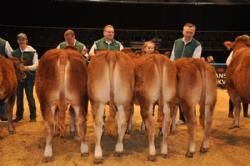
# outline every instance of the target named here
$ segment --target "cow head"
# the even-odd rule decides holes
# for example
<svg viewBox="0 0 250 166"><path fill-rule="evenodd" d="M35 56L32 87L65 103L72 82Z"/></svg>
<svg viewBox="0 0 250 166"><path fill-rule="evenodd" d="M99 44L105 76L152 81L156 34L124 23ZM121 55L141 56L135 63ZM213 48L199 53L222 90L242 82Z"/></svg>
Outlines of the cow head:
<svg viewBox="0 0 250 166"><path fill-rule="evenodd" d="M135 59L139 57L137 52L133 52L133 50L129 48L125 48L120 52L122 52L129 56L130 58Z"/></svg>
<svg viewBox="0 0 250 166"><path fill-rule="evenodd" d="M9 58L12 62L14 66L16 72L17 78L18 80L25 79L27 76L25 72L26 70L24 66L24 62L19 60L20 59L14 58Z"/></svg>
<svg viewBox="0 0 250 166"><path fill-rule="evenodd" d="M224 44L224 45L227 49L231 49L234 50L238 49L242 47L250 47L250 37L247 35L241 35L236 37L234 42L229 41L225 41Z"/></svg>
<svg viewBox="0 0 250 166"><path fill-rule="evenodd" d="M244 44L246 46L250 47L250 36L246 35L242 35L237 37L236 36L235 42L238 43L236 42Z"/></svg>

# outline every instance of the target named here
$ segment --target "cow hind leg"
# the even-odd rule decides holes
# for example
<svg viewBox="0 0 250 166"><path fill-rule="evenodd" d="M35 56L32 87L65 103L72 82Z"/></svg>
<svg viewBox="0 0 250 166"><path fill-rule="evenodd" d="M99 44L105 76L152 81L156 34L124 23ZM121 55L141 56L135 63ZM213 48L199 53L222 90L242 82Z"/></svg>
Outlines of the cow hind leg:
<svg viewBox="0 0 250 166"><path fill-rule="evenodd" d="M163 104L158 104L158 110L157 121L159 124L159 134L157 135L162 136L163 136L163 129L164 121L163 123L164 115L163 108L164 110L163 106L164 108ZM153 111L155 111L155 107L156 103L153 108ZM154 117L154 114L153 115Z"/></svg>
<svg viewBox="0 0 250 166"><path fill-rule="evenodd" d="M214 105L206 105L205 108L205 113L204 111L205 116L204 123L204 136L200 150L201 153L204 153L208 151L209 145L209 139L212 128L212 117L213 113Z"/></svg>
<svg viewBox="0 0 250 166"><path fill-rule="evenodd" d="M69 133L71 137L74 137L76 133L75 119L76 119L75 111L73 109L71 105L69 109L70 115L70 133Z"/></svg>
<svg viewBox="0 0 250 166"><path fill-rule="evenodd" d="M228 92L229 94L234 107L233 113L234 111L234 117L233 124L231 128L231 129L235 128L239 128L240 113L241 109L241 102L240 98L237 94L234 89L228 89Z"/></svg>
<svg viewBox="0 0 250 166"><path fill-rule="evenodd" d="M94 163L97 164L102 163L103 159L102 157L103 157L101 145L101 139L103 131L103 127L104 121L103 119L104 111L105 104L98 103L94 103L92 108L94 113L93 112L94 116L95 130L96 139L94 155Z"/></svg>
<svg viewBox="0 0 250 166"><path fill-rule="evenodd" d="M150 105L146 107L144 106L142 106L142 116L145 123L146 128L147 130L149 146L149 153L148 160L153 161L157 160L156 159L156 152L154 140L155 135L154 126L154 119L152 114L153 108L153 104L150 104Z"/></svg>
<svg viewBox="0 0 250 166"><path fill-rule="evenodd" d="M133 103L130 107L129 112L127 123L128 124L127 127L126 133L129 134L131 133L133 126L133 118L134 110L134 106Z"/></svg>
<svg viewBox="0 0 250 166"><path fill-rule="evenodd" d="M8 100L8 102L6 104L6 110L8 122L8 128L9 134L14 134L16 133L15 130L12 119L13 112L13 108L15 101L15 96L11 96Z"/></svg>
<svg viewBox="0 0 250 166"><path fill-rule="evenodd" d="M240 115L241 109L241 102L239 101L235 102L234 103L234 112L233 110L234 114L234 119L232 128L239 128Z"/></svg>
<svg viewBox="0 0 250 166"><path fill-rule="evenodd" d="M88 149L88 144L86 142L86 117L84 116L84 112L82 108L78 106L73 106L74 110L75 110L75 114L77 118L77 126L76 124L77 128L78 134L80 138L81 144L80 149L82 158L83 157L88 156L89 148Z"/></svg>
<svg viewBox="0 0 250 166"><path fill-rule="evenodd" d="M186 157L191 158L192 158L194 153L195 153L195 142L196 126L197 125L195 113L195 109L194 105L193 107L188 106L184 106L184 110L183 110L185 114L187 119L187 125L189 138L188 139L188 148L186 153ZM181 108L183 109L183 107Z"/></svg>
<svg viewBox="0 0 250 166"><path fill-rule="evenodd" d="M44 114L46 114L45 117L45 125L47 129L46 143L44 153L44 157L43 161L46 162L52 161L53 152L52 145L52 141L55 131L55 115L56 107L54 106L50 108L49 107L43 108L45 107L41 107L41 110L45 112Z"/></svg>
<svg viewBox="0 0 250 166"><path fill-rule="evenodd" d="M163 122L162 118L163 120L162 116L163 116L162 108L159 108L162 106L159 106L158 109L157 122L161 123L160 124L159 129L159 136L162 136L162 120ZM146 130L146 126L144 120L142 120L141 127L141 131L143 134ZM155 106L156 104L153 105L152 115L154 118Z"/></svg>
<svg viewBox="0 0 250 166"><path fill-rule="evenodd" d="M146 129L145 123L143 119L141 125L141 132L144 133Z"/></svg>
<svg viewBox="0 0 250 166"><path fill-rule="evenodd" d="M104 122L105 126L104 129L108 135L110 135L112 137L116 137L117 135L116 121L114 120L116 120L116 116L117 108L114 104L115 103L110 102L109 104L110 108L109 111L109 115L106 121L105 120L104 118L105 124Z"/></svg>
<svg viewBox="0 0 250 166"><path fill-rule="evenodd" d="M176 131L176 118L178 107L179 106L175 105L173 107L173 112L171 112L171 119L172 121L170 130L170 134L174 135Z"/></svg>
<svg viewBox="0 0 250 166"><path fill-rule="evenodd" d="M118 108L117 118L118 132L118 139L115 149L115 151L118 157L119 156L123 153L124 148L123 145L123 140L127 127L127 121L129 114L126 114L125 111L129 111L129 109L129 107L124 107L124 105L120 105L116 108ZM126 108L127 108L128 108L127 110Z"/></svg>
<svg viewBox="0 0 250 166"><path fill-rule="evenodd" d="M163 136L161 148L161 155L165 158L167 157L168 151L167 140L169 132L170 126L170 108L171 108L170 104L164 104L163 107L163 117L164 115L162 128L163 134Z"/></svg>
<svg viewBox="0 0 250 166"><path fill-rule="evenodd" d="M140 107L140 113L142 118L141 127L141 131L143 134L146 130L145 122L143 109L141 105Z"/></svg>
<svg viewBox="0 0 250 166"><path fill-rule="evenodd" d="M199 121L201 126L205 129L205 106L204 108L205 104L200 104L200 110L199 108L200 112Z"/></svg>

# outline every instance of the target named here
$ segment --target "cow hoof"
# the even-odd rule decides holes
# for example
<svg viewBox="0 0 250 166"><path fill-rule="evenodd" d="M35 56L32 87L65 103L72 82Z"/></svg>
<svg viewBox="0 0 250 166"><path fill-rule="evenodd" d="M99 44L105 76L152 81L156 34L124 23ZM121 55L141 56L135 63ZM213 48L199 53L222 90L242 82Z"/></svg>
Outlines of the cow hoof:
<svg viewBox="0 0 250 166"><path fill-rule="evenodd" d="M233 126L228 129L240 128L239 127L239 125L233 125Z"/></svg>
<svg viewBox="0 0 250 166"><path fill-rule="evenodd" d="M234 118L234 115L231 111L228 115L229 118Z"/></svg>
<svg viewBox="0 0 250 166"><path fill-rule="evenodd" d="M171 135L175 135L176 131L172 129L170 129L169 134Z"/></svg>
<svg viewBox="0 0 250 166"><path fill-rule="evenodd" d="M187 152L185 156L188 158L193 158L193 156L194 152Z"/></svg>
<svg viewBox="0 0 250 166"><path fill-rule="evenodd" d="M95 158L94 160L94 164L102 164L103 162L103 158Z"/></svg>
<svg viewBox="0 0 250 166"><path fill-rule="evenodd" d="M145 135L147 133L146 130L140 130L140 134L143 135Z"/></svg>
<svg viewBox="0 0 250 166"><path fill-rule="evenodd" d="M84 158L89 156L89 153L81 153L81 157L83 157Z"/></svg>
<svg viewBox="0 0 250 166"><path fill-rule="evenodd" d="M236 126L232 126L235 128L240 128L239 125L234 125Z"/></svg>
<svg viewBox="0 0 250 166"><path fill-rule="evenodd" d="M166 159L167 157L168 159L168 154L161 154L162 158Z"/></svg>
<svg viewBox="0 0 250 166"><path fill-rule="evenodd" d="M126 134L130 135L131 134L131 130L126 130Z"/></svg>
<svg viewBox="0 0 250 166"><path fill-rule="evenodd" d="M116 152L113 154L117 157L121 157L123 153L121 152Z"/></svg>
<svg viewBox="0 0 250 166"><path fill-rule="evenodd" d="M208 152L208 148L201 147L200 149L200 153L204 153Z"/></svg>
<svg viewBox="0 0 250 166"><path fill-rule="evenodd" d="M175 131L171 131L170 134L171 135L175 135L176 132Z"/></svg>
<svg viewBox="0 0 250 166"><path fill-rule="evenodd" d="M148 160L153 162L156 161L156 155L149 155L148 158Z"/></svg>
<svg viewBox="0 0 250 166"><path fill-rule="evenodd" d="M52 157L44 157L43 160L44 163L47 163L52 161Z"/></svg>
<svg viewBox="0 0 250 166"><path fill-rule="evenodd" d="M13 135L16 134L16 131L12 130L13 131L9 131L9 135Z"/></svg>
<svg viewBox="0 0 250 166"><path fill-rule="evenodd" d="M76 132L74 131L70 131L69 134L70 138L74 138L76 134Z"/></svg>

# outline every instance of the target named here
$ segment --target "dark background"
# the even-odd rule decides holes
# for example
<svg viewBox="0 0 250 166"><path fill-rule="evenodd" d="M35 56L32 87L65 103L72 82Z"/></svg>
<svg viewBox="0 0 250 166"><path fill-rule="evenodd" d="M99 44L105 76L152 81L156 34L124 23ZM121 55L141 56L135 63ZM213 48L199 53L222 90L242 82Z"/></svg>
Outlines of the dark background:
<svg viewBox="0 0 250 166"><path fill-rule="evenodd" d="M28 34L30 40L30 44L37 48L40 55L47 49L55 47L59 42L63 40L63 33L66 28L72 28L76 30L78 36L89 48L95 40L101 37L103 26L107 24L113 24L117 31L116 38L121 41L124 45L129 47L129 41L142 41L156 37L161 39L161 45L159 46L162 51L171 50L175 38L181 37L181 31L184 23L189 22L196 24L197 28L196 38L201 41L204 47L203 52L205 56L212 54L220 61L224 61L228 53L225 49L222 44L224 40L233 40L237 35L245 33L249 34L250 28L250 20L249 22L250 9L249 0L233 1L167 1L162 0L154 1L150 0L138 1L109 1L97 2L82 0L55 0L45 1L39 0L34 2L24 1L25 2L8 1L2 11L2 18L0 24L0 35L10 41L14 48L16 47L15 37L18 32L22 31ZM84 28L97 28L92 31ZM52 29L49 27L56 27Z"/></svg>
<svg viewBox="0 0 250 166"><path fill-rule="evenodd" d="M237 2L221 4L219 0L217 4L207 4L191 3L184 2L176 4L169 3L159 4L155 2L153 4L133 3L115 3L93 2L79 0L80 2L74 2L78 0L64 0L53 0L47 1L37 0L37 1L29 3L25 1L22 3L13 1L14 5L13 4L9 7L3 8L3 16L2 24L27 25L52 26L67 27L95 27L100 28L108 23L113 24L117 28L134 29L132 28L149 29L169 29L176 30L181 29L183 24L186 22L192 22L196 24L199 30L250 30L250 23L248 19L250 12L250 7L249 3L238 3L242 1L234 0ZM11 1L6 2L11 4Z"/></svg>

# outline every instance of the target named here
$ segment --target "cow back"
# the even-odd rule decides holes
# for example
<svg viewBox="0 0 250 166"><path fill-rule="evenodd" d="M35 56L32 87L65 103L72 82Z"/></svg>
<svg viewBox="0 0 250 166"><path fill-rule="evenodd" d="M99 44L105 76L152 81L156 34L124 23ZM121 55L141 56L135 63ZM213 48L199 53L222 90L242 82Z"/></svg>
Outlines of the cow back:
<svg viewBox="0 0 250 166"><path fill-rule="evenodd" d="M143 102L145 102L143 100L153 101L154 100L158 100L162 94L164 98L169 98L165 100L171 100L174 96L175 98L176 86L176 68L173 62L170 61L166 56L159 54L150 54L152 55L147 55L139 57L140 58L135 59L136 69L136 94L137 98Z"/></svg>
<svg viewBox="0 0 250 166"><path fill-rule="evenodd" d="M134 80L134 64L130 57L128 57L125 53L118 51L112 51L104 50L99 52L92 58L88 68L88 88L89 96L91 100L98 100L104 102L112 101L115 102L127 102L131 100L131 96L133 96ZM118 95L122 93L124 95Z"/></svg>
<svg viewBox="0 0 250 166"><path fill-rule="evenodd" d="M177 71L177 95L180 100L184 100L186 103L190 103L190 105L197 104L200 102L205 102L207 96L211 102L215 102L216 98L216 73L214 67L212 66L208 63L200 59L188 58L181 58L176 61Z"/></svg>
<svg viewBox="0 0 250 166"><path fill-rule="evenodd" d="M41 105L43 103L59 106L59 101L63 99L66 104L79 104L83 101L83 97L87 95L87 69L86 64L83 57L77 51L69 49L59 50L61 49L53 49L47 51L40 59L36 77L36 89L37 95Z"/></svg>

